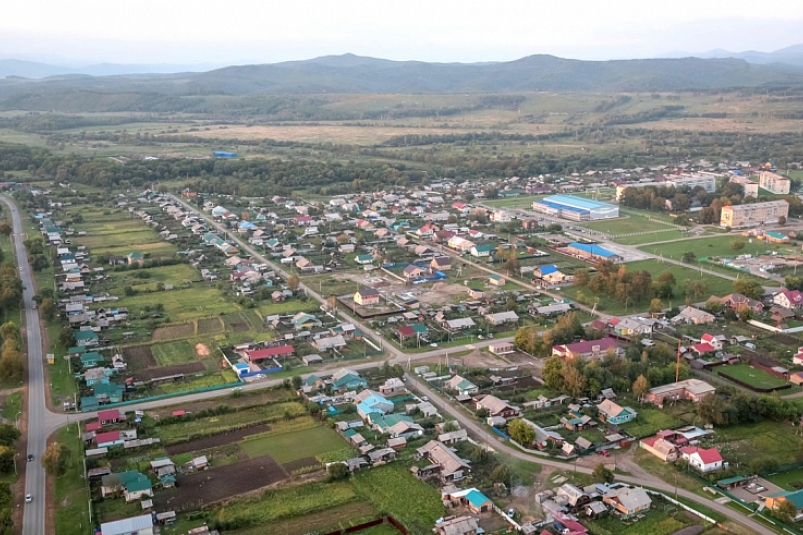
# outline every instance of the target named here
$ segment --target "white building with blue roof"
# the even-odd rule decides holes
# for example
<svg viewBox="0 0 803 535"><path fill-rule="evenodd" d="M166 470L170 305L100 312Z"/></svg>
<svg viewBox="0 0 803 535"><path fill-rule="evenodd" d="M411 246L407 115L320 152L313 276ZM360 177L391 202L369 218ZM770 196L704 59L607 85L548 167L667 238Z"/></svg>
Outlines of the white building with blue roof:
<svg viewBox="0 0 803 535"><path fill-rule="evenodd" d="M553 216L576 221L584 221L615 218L619 217L619 207L615 205L574 196L566 195L555 195L548 196L541 200L533 202L532 206L533 210Z"/></svg>

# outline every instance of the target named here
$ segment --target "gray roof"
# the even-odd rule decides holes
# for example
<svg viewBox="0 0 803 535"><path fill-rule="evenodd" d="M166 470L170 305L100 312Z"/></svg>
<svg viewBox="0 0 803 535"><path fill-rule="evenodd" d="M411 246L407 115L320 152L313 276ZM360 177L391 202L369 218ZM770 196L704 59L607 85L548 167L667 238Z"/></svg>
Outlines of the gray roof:
<svg viewBox="0 0 803 535"><path fill-rule="evenodd" d="M138 516L101 524L101 535L125 535L143 530L153 528L153 522L150 513Z"/></svg>

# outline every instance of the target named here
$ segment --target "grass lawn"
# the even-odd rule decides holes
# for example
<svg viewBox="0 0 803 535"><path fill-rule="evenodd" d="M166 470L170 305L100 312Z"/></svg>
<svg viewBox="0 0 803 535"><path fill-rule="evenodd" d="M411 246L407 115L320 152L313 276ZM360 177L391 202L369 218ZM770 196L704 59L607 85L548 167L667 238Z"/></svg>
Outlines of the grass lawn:
<svg viewBox="0 0 803 535"><path fill-rule="evenodd" d="M621 427L636 437L640 438L650 436L660 430L675 428L685 423L678 417L668 410L664 410L649 406L636 404L631 406L637 411L638 415L636 419L630 422L621 425Z"/></svg>
<svg viewBox="0 0 803 535"><path fill-rule="evenodd" d="M629 245L636 245L680 239L682 239L687 235L683 232L678 230L673 230L666 226L666 230L645 234L614 238L614 242Z"/></svg>
<svg viewBox="0 0 803 535"><path fill-rule="evenodd" d="M320 304L313 300L303 301L296 299L291 299L280 303L262 302L257 306L257 310L264 316L276 315L279 314L283 315L290 314L302 311L309 312L319 311Z"/></svg>
<svg viewBox="0 0 803 535"><path fill-rule="evenodd" d="M793 491L800 490L803 486L803 468L774 474L766 477L769 481L777 485L786 490Z"/></svg>
<svg viewBox="0 0 803 535"><path fill-rule="evenodd" d="M2 417L8 421L13 422L16 416L22 409L22 392L15 392L6 397L6 398L2 408Z"/></svg>
<svg viewBox="0 0 803 535"><path fill-rule="evenodd" d="M57 433L57 440L68 447L71 451L66 474L55 479L55 503L57 507L55 517L55 533L62 535L84 535L91 531L88 507L90 495L86 482L83 478L83 444L77 436L78 428L76 423L62 428Z"/></svg>
<svg viewBox="0 0 803 535"><path fill-rule="evenodd" d="M156 290L157 283L170 284L177 288L188 284L194 280L200 280L200 273L187 264L177 264L173 265L156 267L152 268L121 271L110 271L105 274L113 280L108 289L110 293L120 296L124 294L125 287L130 286L137 292L152 292Z"/></svg>
<svg viewBox="0 0 803 535"><path fill-rule="evenodd" d="M161 303L164 307L164 311L171 321L175 322L213 315L232 313L241 309L236 303L227 301L218 289L213 286L204 286L196 285L190 288L147 294L143 294L127 297L123 297L118 301L118 305L129 307L132 317L136 318L144 307Z"/></svg>
<svg viewBox="0 0 803 535"><path fill-rule="evenodd" d="M796 428L785 424L766 420L758 423L727 427L719 427L712 439L712 445L716 446L726 459L731 459L736 462L743 462L756 458L768 458L782 465L803 460L800 447L800 437L796 435Z"/></svg>
<svg viewBox="0 0 803 535"><path fill-rule="evenodd" d="M181 341L153 344L151 347L151 351L159 366L169 366L194 362L198 360L195 350L190 346L189 342L183 340Z"/></svg>
<svg viewBox="0 0 803 535"><path fill-rule="evenodd" d="M359 495L378 509L390 514L414 532L428 533L436 519L441 517L445 511L438 490L414 477L406 464L398 461L387 465L366 470L362 470L353 476L351 480Z"/></svg>
<svg viewBox="0 0 803 535"><path fill-rule="evenodd" d="M339 450L349 448L347 442L330 428L318 426L286 434L262 437L241 441L241 447L251 458L265 455L269 455L277 462L282 464Z"/></svg>
<svg viewBox="0 0 803 535"><path fill-rule="evenodd" d="M587 521L589 530L597 535L670 535L695 522L679 507L666 503L655 501L643 519L633 522L623 521L612 515L607 516L603 518Z"/></svg>
<svg viewBox="0 0 803 535"><path fill-rule="evenodd" d="M754 239L749 243L747 238L734 234L719 236L653 245L642 248L648 252L655 252L665 257L680 260L685 252L691 251L695 253L698 258L715 256L732 257L747 254L763 254L775 251L779 253L792 251L791 246L780 244L772 244ZM731 243L736 240L744 242L744 248L737 252L731 248Z"/></svg>
<svg viewBox="0 0 803 535"><path fill-rule="evenodd" d="M636 215L617 219L595 221L585 225L587 228L615 236L617 235L644 232L671 230L675 227L663 221ZM659 241L657 239L651 241Z"/></svg>
<svg viewBox="0 0 803 535"><path fill-rule="evenodd" d="M720 368L717 372L718 375L728 378L734 378L748 385L758 388L766 389L779 388L788 384L785 380L760 369L744 364L740 364Z"/></svg>

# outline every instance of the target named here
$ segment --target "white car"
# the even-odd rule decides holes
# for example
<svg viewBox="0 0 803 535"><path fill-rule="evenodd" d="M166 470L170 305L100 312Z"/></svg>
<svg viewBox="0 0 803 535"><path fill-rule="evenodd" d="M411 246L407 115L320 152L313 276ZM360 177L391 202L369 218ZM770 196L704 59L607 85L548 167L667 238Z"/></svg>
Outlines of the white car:
<svg viewBox="0 0 803 535"><path fill-rule="evenodd" d="M25 498L25 502L27 503L31 503L32 501L32 496L31 494L27 494Z"/></svg>

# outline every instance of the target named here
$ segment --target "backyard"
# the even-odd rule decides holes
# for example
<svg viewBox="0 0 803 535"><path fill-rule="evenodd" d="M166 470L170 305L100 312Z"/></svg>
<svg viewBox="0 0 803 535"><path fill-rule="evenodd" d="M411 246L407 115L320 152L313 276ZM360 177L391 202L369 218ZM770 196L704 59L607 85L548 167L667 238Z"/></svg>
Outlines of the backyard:
<svg viewBox="0 0 803 535"><path fill-rule="evenodd" d="M724 377L734 379L751 387L762 390L768 390L781 388L788 385L787 381L764 370L745 364L724 366L717 369L717 374Z"/></svg>

